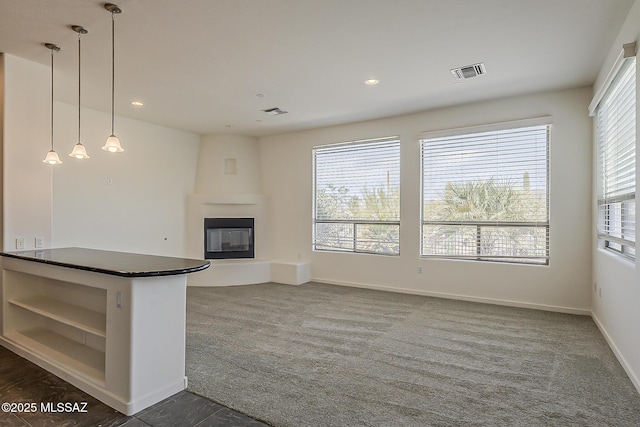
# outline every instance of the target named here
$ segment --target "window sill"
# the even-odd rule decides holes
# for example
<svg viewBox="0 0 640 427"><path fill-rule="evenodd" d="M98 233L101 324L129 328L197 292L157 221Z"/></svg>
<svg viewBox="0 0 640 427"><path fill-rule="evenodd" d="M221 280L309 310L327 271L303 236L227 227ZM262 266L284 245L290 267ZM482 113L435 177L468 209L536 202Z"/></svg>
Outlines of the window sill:
<svg viewBox="0 0 640 427"><path fill-rule="evenodd" d="M613 250L602 247L597 247L597 254L601 254L601 256L609 258L629 267L630 268L636 268L636 262L635 260L617 252Z"/></svg>

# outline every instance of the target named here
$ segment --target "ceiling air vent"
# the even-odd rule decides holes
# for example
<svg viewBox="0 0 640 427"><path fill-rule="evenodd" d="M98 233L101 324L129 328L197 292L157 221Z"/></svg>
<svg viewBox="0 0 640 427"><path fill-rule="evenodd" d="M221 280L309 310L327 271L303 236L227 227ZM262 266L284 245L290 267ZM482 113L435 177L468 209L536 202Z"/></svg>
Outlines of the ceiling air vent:
<svg viewBox="0 0 640 427"><path fill-rule="evenodd" d="M461 67L459 68L451 69L451 73L459 80L472 78L477 76L486 74L486 71L484 63L479 63L473 65Z"/></svg>
<svg viewBox="0 0 640 427"><path fill-rule="evenodd" d="M267 109L261 111L263 111L269 115L275 116L278 115L285 114L288 112L277 107Z"/></svg>

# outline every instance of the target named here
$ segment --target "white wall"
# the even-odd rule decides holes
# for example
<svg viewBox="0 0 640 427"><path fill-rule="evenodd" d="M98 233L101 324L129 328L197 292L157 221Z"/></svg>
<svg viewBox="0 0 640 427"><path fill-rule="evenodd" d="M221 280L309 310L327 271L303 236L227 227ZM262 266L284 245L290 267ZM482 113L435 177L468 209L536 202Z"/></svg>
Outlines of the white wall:
<svg viewBox="0 0 640 427"><path fill-rule="evenodd" d="M22 236L25 240L25 249L33 249L35 245L35 237L43 237L45 245L51 245L51 166L41 163L50 147L50 68L39 64L6 54L2 54L3 74L4 106L2 142L3 154L3 250L11 251L16 249L15 239Z"/></svg>
<svg viewBox="0 0 640 427"><path fill-rule="evenodd" d="M55 102L57 120L56 147L64 163L53 169L53 242L56 247L74 246L172 256L186 256L185 224L186 196L193 192L199 141L199 135L116 116L115 129L125 151L121 153L108 153L100 149L110 132L110 114L82 108L82 143L86 146L90 159L81 161L67 156L77 141L77 106Z"/></svg>
<svg viewBox="0 0 640 427"><path fill-rule="evenodd" d="M637 336L640 325L640 272L636 263L629 262L602 249L596 237L596 208L597 198L594 191L593 202L594 222L591 228L593 236L593 271L592 314L607 339L638 390L640 392L640 341ZM640 0L636 0L601 70L594 89L594 93L600 88L620 51L623 44L635 41L640 44ZM636 59L637 72L636 99L640 101L640 58ZM636 121L636 139L640 134L640 120ZM640 241L640 228L636 226L636 242ZM640 150L636 149L636 165L640 159ZM636 167L636 183L640 176ZM636 213L638 210L638 198L636 198Z"/></svg>
<svg viewBox="0 0 640 427"><path fill-rule="evenodd" d="M195 189L195 193L204 194L261 194L260 171L258 140L256 138L240 135L219 134L202 136L200 143ZM227 159L235 161L236 174L225 174L225 163Z"/></svg>
<svg viewBox="0 0 640 427"><path fill-rule="evenodd" d="M319 281L502 303L585 313L590 311L591 258L590 245L591 215L591 122L586 112L591 95L591 88L544 93L467 105L417 114L261 138L261 157L264 189L270 200L272 254L275 259L312 261L312 279ZM421 132L538 117L553 115L550 149L551 172L550 253L550 266L538 266L452 260L420 259L420 158L418 136ZM399 134L401 141L401 257L317 252L311 251L312 219L312 147L316 145ZM423 267L423 274L416 272L419 266Z"/></svg>

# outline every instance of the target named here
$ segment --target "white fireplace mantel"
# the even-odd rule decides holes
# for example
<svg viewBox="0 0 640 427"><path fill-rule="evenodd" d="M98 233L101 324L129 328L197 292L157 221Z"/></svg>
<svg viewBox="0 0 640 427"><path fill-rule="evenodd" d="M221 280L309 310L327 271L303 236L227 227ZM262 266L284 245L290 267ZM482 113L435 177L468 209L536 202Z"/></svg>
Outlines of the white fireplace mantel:
<svg viewBox="0 0 640 427"><path fill-rule="evenodd" d="M265 204L268 196L257 194L191 194L187 196L187 203L190 204L221 205L256 205Z"/></svg>

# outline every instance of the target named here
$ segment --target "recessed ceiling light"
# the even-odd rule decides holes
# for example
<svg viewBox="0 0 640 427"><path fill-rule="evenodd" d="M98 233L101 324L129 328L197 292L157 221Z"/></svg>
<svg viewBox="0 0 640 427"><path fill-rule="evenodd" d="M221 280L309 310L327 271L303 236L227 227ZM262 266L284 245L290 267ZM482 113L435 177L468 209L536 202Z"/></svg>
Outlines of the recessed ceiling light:
<svg viewBox="0 0 640 427"><path fill-rule="evenodd" d="M368 79L364 81L365 84L370 85L377 85L379 82L379 80L375 79Z"/></svg>
<svg viewBox="0 0 640 427"><path fill-rule="evenodd" d="M144 105L143 102L137 101L133 101L132 100L131 105L136 106L142 106Z"/></svg>

